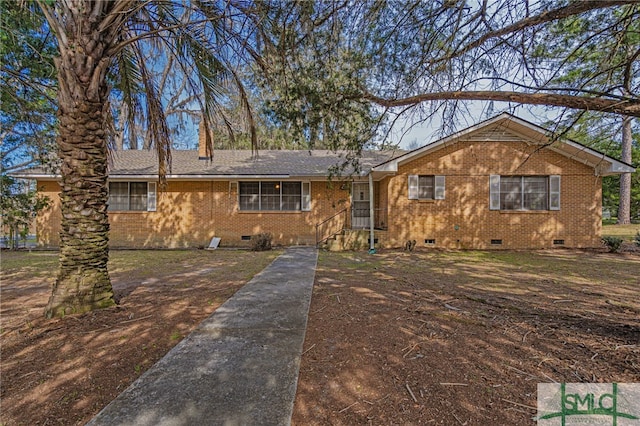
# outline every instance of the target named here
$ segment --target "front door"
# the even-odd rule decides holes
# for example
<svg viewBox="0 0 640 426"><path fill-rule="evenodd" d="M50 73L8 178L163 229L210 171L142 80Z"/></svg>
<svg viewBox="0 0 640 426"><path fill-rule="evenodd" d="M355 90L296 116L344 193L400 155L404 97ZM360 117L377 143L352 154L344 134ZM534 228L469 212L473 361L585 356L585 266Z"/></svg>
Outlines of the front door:
<svg viewBox="0 0 640 426"><path fill-rule="evenodd" d="M365 182L352 183L352 229L368 229L370 225L369 184Z"/></svg>

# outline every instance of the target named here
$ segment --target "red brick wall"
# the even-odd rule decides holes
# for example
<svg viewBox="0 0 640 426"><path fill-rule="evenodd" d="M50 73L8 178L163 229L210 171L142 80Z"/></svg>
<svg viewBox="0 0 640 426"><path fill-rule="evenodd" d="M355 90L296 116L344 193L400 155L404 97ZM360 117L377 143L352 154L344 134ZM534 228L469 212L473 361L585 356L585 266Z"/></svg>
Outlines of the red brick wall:
<svg viewBox="0 0 640 426"><path fill-rule="evenodd" d="M600 245L601 221L601 179L595 176L592 168L547 149L519 142L460 141L401 166L396 176L386 178L375 185L376 209L386 209L388 232L378 232L380 245L387 247L402 247L407 240L416 240L418 246L426 246L424 239L436 239L435 247L452 248L554 248L553 240L564 240L566 247L594 247ZM228 181L171 181L166 192L158 195L157 212L109 212L111 247L206 247L213 236L222 237L221 246L240 246L250 244L240 238L263 232L272 232L275 244L315 244L315 225L347 206L349 197L348 185L330 185L325 181L312 182L312 204L310 212L241 212L238 208L237 186L230 186ZM489 178L490 174L511 175L561 175L561 211L489 211ZM52 203L37 219L37 232L40 244L47 246L58 246L60 225L59 186L56 182L38 182L40 192L51 197ZM431 201L408 200L408 174L446 175L446 199ZM502 245L492 245L491 240L502 239Z"/></svg>
<svg viewBox="0 0 640 426"><path fill-rule="evenodd" d="M416 239L418 247L427 245L424 239L436 239L435 247L484 249L489 248L554 248L553 240L564 240L566 247L588 247L599 246L601 227L601 179L595 176L592 168L547 149L521 142L470 142L460 141L399 167L398 174L388 179L387 190L389 217L389 228L383 245L389 247L402 247L406 241ZM489 211L489 178L490 174L509 175L561 175L561 211ZM409 174L446 175L446 199L426 201L408 199L408 178ZM491 240L502 239L502 245L492 245Z"/></svg>
<svg viewBox="0 0 640 426"><path fill-rule="evenodd" d="M286 245L299 244L315 244L315 224L344 208L344 200L348 199L348 192L335 187L329 187L326 181L311 182L311 212L253 212L239 211L238 204L237 185L230 186L229 181L172 181L166 191L158 194L157 212L109 212L110 228L110 247L148 248L153 247L206 247L214 236L221 237L221 246L237 246L248 245L249 241L242 240L242 236L249 236L262 232L273 233L273 243ZM59 185L55 182L38 182L41 192L51 198L52 204L37 218L37 231L40 245L54 247L59 245L60 214Z"/></svg>

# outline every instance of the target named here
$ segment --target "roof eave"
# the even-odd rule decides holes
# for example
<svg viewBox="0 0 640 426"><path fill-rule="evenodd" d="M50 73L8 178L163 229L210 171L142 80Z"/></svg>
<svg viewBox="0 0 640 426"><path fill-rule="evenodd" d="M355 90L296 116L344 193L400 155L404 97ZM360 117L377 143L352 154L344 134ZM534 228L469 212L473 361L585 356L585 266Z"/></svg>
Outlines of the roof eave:
<svg viewBox="0 0 640 426"><path fill-rule="evenodd" d="M372 174L382 176L397 173L399 166L441 148L454 141L460 140L467 135L501 121L507 123L506 127L517 133L522 133L515 129L511 128L510 123L524 127L535 135L521 135L535 143L547 140L551 132L537 125L507 113L503 113L495 117L467 128L391 160L380 164L372 168ZM549 146L558 153L592 167L596 170L597 174L604 176L636 172L634 167L571 140L561 140ZM609 166L602 167L603 163Z"/></svg>
<svg viewBox="0 0 640 426"><path fill-rule="evenodd" d="M605 154L594 150L571 140L561 140L550 146L551 149L568 158L582 163L588 166L593 167L598 175L605 176L617 175L627 173L634 173L636 169L631 165L625 163L608 156Z"/></svg>
<svg viewBox="0 0 640 426"><path fill-rule="evenodd" d="M8 174L12 177L23 179L44 180L59 180L61 176L57 175L40 173L23 173L17 172Z"/></svg>

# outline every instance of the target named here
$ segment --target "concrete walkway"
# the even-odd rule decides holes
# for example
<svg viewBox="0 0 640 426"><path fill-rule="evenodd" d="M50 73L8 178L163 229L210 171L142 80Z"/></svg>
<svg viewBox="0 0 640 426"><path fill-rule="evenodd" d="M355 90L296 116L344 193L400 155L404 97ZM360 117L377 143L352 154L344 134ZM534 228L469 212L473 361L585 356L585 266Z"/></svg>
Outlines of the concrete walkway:
<svg viewBox="0 0 640 426"><path fill-rule="evenodd" d="M300 362L317 260L317 250L307 247L293 247L288 249L219 308L195 330L98 414L88 425L184 426L190 425L290 425Z"/></svg>

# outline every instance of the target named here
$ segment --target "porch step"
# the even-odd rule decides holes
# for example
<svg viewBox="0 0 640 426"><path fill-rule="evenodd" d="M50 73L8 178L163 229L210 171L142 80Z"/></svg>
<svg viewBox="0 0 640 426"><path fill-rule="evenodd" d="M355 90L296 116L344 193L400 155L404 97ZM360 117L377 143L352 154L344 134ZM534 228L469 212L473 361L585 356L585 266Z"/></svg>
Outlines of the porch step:
<svg viewBox="0 0 640 426"><path fill-rule="evenodd" d="M324 248L329 251L369 250L369 236L370 234L368 230L343 230L342 233L336 235L332 238L326 241Z"/></svg>

